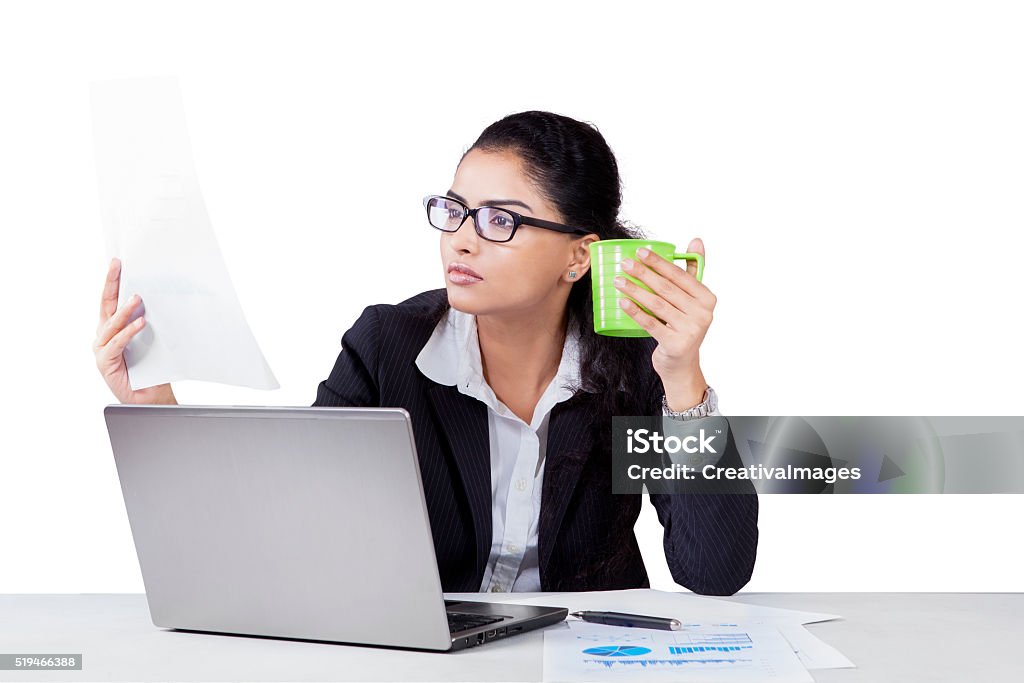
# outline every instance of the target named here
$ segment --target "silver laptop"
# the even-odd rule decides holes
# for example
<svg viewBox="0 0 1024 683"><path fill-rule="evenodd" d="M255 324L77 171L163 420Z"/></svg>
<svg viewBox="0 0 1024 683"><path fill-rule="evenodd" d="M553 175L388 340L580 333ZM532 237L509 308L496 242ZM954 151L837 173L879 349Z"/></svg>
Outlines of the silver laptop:
<svg viewBox="0 0 1024 683"><path fill-rule="evenodd" d="M185 630L446 651L462 649L562 621L568 609L470 601L445 601L441 587L409 414L401 408L108 405L104 414L154 625Z"/></svg>

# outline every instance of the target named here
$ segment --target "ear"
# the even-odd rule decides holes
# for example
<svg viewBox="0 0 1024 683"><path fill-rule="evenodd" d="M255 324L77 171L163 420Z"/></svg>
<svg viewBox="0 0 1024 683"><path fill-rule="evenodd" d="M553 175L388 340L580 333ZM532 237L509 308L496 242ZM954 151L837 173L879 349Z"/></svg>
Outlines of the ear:
<svg viewBox="0 0 1024 683"><path fill-rule="evenodd" d="M563 279L571 283L580 281L589 270L591 262L589 245L594 242L599 241L600 237L595 234L591 233L573 240L570 244L570 257L563 274ZM574 277L569 276L573 273L575 273Z"/></svg>

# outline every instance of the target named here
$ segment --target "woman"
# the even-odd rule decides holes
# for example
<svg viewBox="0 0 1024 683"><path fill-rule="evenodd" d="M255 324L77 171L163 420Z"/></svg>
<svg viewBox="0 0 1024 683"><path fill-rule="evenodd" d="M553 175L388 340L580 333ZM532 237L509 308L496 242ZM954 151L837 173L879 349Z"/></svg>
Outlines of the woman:
<svg viewBox="0 0 1024 683"><path fill-rule="evenodd" d="M598 336L593 330L589 246L594 240L640 237L617 219L622 191L615 157L597 128L554 113L532 111L509 115L488 127L461 159L449 192L424 199L430 225L438 229L446 288L425 291L400 303L369 305L342 338L342 349L328 378L319 384L314 406L402 406L411 416L442 585L445 591L602 590L650 586L633 530L642 496L612 494L610 454L611 415L666 415L706 403L713 396L699 365L699 349L711 321L717 297L691 273L652 253L638 252L639 263L624 263L622 268L654 289L650 293L627 281L616 286L659 316L655 319L625 298L624 309L652 335L647 339ZM732 595L749 581L756 555L758 503L751 486L749 495L651 495L664 530L664 549L674 580L697 593ZM145 322L125 326L139 300L135 296L116 312L120 265L115 258L108 274L94 349L98 367L117 398L124 403L176 403L170 384L131 391L122 349ZM730 434L725 457L738 462ZM703 252L702 241L694 239L687 250Z"/></svg>

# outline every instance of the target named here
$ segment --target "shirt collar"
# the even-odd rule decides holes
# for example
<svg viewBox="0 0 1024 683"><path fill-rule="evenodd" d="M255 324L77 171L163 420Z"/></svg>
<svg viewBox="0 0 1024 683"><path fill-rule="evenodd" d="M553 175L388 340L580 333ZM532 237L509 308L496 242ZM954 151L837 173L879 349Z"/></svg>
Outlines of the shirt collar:
<svg viewBox="0 0 1024 683"><path fill-rule="evenodd" d="M438 322L431 336L417 357L415 362L420 371L431 380L443 385L456 386L460 392L472 396L478 396L485 388L489 391L483 375L477 327L476 315L450 307L445 316ZM559 393L559 401L568 399L573 393L562 388L565 383L575 387L580 384L579 335L571 324L566 335L561 358L555 379Z"/></svg>

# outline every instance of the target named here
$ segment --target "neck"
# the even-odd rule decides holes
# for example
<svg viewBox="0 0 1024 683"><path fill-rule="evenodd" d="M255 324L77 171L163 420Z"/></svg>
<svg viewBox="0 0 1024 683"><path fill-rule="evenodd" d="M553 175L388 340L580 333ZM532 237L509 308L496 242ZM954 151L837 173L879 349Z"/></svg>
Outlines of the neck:
<svg viewBox="0 0 1024 683"><path fill-rule="evenodd" d="M557 373L561 358L568 321L568 311L564 302L553 297L552 305L542 308L535 307L525 311L477 316L477 327L484 377L492 387L496 384L512 384L538 392L543 391Z"/></svg>

